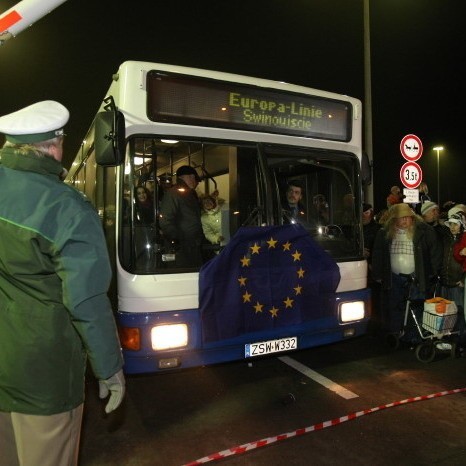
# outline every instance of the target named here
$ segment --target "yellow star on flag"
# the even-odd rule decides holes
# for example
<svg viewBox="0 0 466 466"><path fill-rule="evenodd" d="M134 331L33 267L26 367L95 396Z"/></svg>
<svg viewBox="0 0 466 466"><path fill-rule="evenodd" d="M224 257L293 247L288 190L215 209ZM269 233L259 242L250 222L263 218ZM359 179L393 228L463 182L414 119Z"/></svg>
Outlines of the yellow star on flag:
<svg viewBox="0 0 466 466"><path fill-rule="evenodd" d="M302 290L302 287L299 285L293 288L295 290L296 294L296 295L300 295Z"/></svg>
<svg viewBox="0 0 466 466"><path fill-rule="evenodd" d="M303 278L304 277L304 273L305 273L304 269L301 267L298 271L297 269L297 274L299 278Z"/></svg>
<svg viewBox="0 0 466 466"><path fill-rule="evenodd" d="M290 251L291 244L288 240L287 242L283 244L283 251L287 251L286 250Z"/></svg>
<svg viewBox="0 0 466 466"><path fill-rule="evenodd" d="M242 276L238 278L238 283L239 281L240 286L244 286L246 285L247 277L242 277Z"/></svg>
<svg viewBox="0 0 466 466"><path fill-rule="evenodd" d="M256 242L254 245L250 247L250 248L252 252L252 254L259 254L260 248L261 248Z"/></svg>
<svg viewBox="0 0 466 466"><path fill-rule="evenodd" d="M301 257L302 253L300 253L296 250L294 254L292 254L292 258L293 257L295 262L301 260Z"/></svg>
<svg viewBox="0 0 466 466"><path fill-rule="evenodd" d="M285 305L285 308L291 308L293 304L294 300L293 300L288 297L287 298L287 299L283 301Z"/></svg>
<svg viewBox="0 0 466 466"><path fill-rule="evenodd" d="M269 312L272 316L273 317L277 317L279 309L274 307L274 305L269 311Z"/></svg>
<svg viewBox="0 0 466 466"><path fill-rule="evenodd" d="M251 294L246 291L242 296L243 298L243 303L250 302L251 302L251 300L252 294Z"/></svg>
<svg viewBox="0 0 466 466"><path fill-rule="evenodd" d="M268 246L269 244L269 249L271 248L275 248L277 243L277 240L274 240L272 236L267 242Z"/></svg>
<svg viewBox="0 0 466 466"><path fill-rule="evenodd" d="M263 311L263 309L264 305L259 303L258 301L257 301L255 306L253 306L254 308L256 313L264 312Z"/></svg>
<svg viewBox="0 0 466 466"><path fill-rule="evenodd" d="M248 267L250 264L250 258L248 258L245 256L239 261L242 263L242 267Z"/></svg>

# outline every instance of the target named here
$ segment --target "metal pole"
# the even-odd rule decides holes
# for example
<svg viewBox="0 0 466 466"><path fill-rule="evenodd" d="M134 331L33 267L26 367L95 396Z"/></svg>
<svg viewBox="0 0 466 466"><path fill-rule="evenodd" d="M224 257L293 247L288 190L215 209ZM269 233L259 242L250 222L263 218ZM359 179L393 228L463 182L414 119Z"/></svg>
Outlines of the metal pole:
<svg viewBox="0 0 466 466"><path fill-rule="evenodd" d="M364 22L364 74L365 96L364 108L365 136L365 150L367 153L369 160L371 173L373 170L373 151L372 128L372 109L371 86L371 62L370 39L370 21L369 0L364 0L363 6L364 8ZM374 182L372 172L372 181L370 185L366 187L365 202L374 204L373 193L373 188Z"/></svg>
<svg viewBox="0 0 466 466"><path fill-rule="evenodd" d="M437 203L439 206L440 208L440 188L439 165L439 154L440 150L438 148L437 151Z"/></svg>
<svg viewBox="0 0 466 466"><path fill-rule="evenodd" d="M440 176L439 161L439 157L440 151L441 151L445 148L442 146L437 146L432 148L437 152L437 203L439 206L440 208Z"/></svg>

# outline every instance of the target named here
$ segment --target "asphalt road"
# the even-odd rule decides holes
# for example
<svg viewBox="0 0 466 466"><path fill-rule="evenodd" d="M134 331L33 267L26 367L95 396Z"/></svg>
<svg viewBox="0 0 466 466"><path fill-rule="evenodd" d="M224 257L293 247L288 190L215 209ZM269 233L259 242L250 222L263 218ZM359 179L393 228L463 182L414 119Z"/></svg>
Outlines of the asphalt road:
<svg viewBox="0 0 466 466"><path fill-rule="evenodd" d="M466 358L450 358L449 353L439 354L432 363L419 363L413 351L406 346L393 351L379 338L370 335L356 340L264 359L222 365L157 375L131 376L127 378L127 397L121 409L106 418L103 414L103 404L97 397L97 383L90 377L87 384L87 396L81 444L80 466L181 466L212 454L244 444L251 444L250 451L225 457L206 464L243 465L374 465L430 465L453 466L466 464L466 391L451 394L451 390L466 388ZM391 407L387 404L414 398L422 399ZM260 446L255 442L262 439L273 440L268 446ZM292 438L278 441L278 435L291 432ZM322 429L321 423L332 420L334 425ZM312 431L299 435L298 429L307 427ZM360 413L358 417L346 421L346 415ZM362 412L378 407L384 407L366 415ZM423 396L448 392L430 399Z"/></svg>

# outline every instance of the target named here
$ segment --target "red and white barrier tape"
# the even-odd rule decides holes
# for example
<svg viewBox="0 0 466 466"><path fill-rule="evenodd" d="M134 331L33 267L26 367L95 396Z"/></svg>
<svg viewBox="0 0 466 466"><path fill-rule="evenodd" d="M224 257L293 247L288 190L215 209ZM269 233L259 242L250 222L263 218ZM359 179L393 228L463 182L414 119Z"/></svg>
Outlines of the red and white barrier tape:
<svg viewBox="0 0 466 466"><path fill-rule="evenodd" d="M302 435L329 427L335 426L347 421L369 414L386 409L414 402L427 400L453 394L461 393L466 391L466 387L458 389L444 391L428 395L411 398L383 405L373 408L349 414L345 416L320 423L307 427L298 429L292 432L281 434L274 437L266 438L218 452L199 459L186 464L183 466L195 466L218 460L223 459L229 456L240 454L284 440Z"/></svg>

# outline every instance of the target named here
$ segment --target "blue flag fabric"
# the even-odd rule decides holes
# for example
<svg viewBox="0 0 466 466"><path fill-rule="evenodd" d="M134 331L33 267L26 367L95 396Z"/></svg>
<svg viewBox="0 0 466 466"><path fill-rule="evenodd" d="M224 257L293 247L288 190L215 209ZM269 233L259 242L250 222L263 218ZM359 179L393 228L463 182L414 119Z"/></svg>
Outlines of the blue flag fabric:
<svg viewBox="0 0 466 466"><path fill-rule="evenodd" d="M325 310L340 281L339 267L330 255L310 237L307 231L298 223L284 226L256 227L248 227L240 228L220 254L202 267L199 276L199 304L201 315L204 342L212 342L262 330L268 330L297 324L325 316Z"/></svg>

